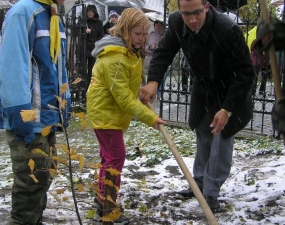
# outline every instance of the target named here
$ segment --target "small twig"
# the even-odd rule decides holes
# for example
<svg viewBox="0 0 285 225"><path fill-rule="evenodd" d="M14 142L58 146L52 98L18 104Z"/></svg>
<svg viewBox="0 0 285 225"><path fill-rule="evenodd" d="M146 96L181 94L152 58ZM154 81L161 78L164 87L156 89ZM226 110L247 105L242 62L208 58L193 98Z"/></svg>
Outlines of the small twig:
<svg viewBox="0 0 285 225"><path fill-rule="evenodd" d="M71 186L71 190L73 199L76 212L78 220L80 225L83 225L82 222L79 212L77 202L75 195L74 187L74 183L72 177L72 168L70 154L70 147L68 135L66 127L63 124L63 117L62 112L60 109L60 114L62 122L62 126L65 134L67 145L69 153L68 155L68 159L69 167L68 165L70 181Z"/></svg>

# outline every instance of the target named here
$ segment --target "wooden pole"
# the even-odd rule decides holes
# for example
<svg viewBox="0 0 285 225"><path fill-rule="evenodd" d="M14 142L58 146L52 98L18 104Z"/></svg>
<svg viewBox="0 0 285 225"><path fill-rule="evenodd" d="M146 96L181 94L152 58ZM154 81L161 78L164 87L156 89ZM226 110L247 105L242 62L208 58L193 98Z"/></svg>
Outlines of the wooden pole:
<svg viewBox="0 0 285 225"><path fill-rule="evenodd" d="M277 100L283 97L281 87L281 81L279 75L279 69L277 63L274 43L272 43L269 48L270 65L275 89L276 100ZM265 22L270 23L269 15L266 3L266 0L260 0L260 4L262 13L262 18ZM285 136L283 133L283 144L285 147Z"/></svg>
<svg viewBox="0 0 285 225"><path fill-rule="evenodd" d="M200 190L192 176L177 149L173 141L167 131L163 124L159 124L159 129L167 143L172 153L180 167L186 179L192 190L202 209L210 225L218 225L216 219L213 214ZM147 106L155 112L155 111L151 103L148 100L147 105Z"/></svg>
<svg viewBox="0 0 285 225"><path fill-rule="evenodd" d="M281 84L279 76L279 71L278 67L275 53L275 49L274 44L271 44L269 50L270 63L272 75L274 83L276 98L277 100L282 97ZM266 0L260 0L260 4L262 13L262 18L265 22L270 23L269 15L266 3Z"/></svg>

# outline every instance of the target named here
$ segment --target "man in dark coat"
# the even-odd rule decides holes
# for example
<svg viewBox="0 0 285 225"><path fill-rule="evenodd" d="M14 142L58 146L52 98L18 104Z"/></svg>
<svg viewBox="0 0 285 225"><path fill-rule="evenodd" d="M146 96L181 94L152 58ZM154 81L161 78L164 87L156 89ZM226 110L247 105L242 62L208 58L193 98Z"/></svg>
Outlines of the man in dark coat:
<svg viewBox="0 0 285 225"><path fill-rule="evenodd" d="M244 39L243 33L237 24L226 16L218 12L205 0L178 0L179 11L176 11L169 16L169 27L153 54L148 73L148 84L141 89L140 97L143 102L154 100L158 85L162 81L164 72L172 62L174 57L181 47L191 67L194 77L193 82L189 120L189 127L196 132L197 150L193 168L194 178L197 184L203 193L210 208L214 211L220 207L218 199L220 188L227 178L230 172L232 159L234 136L237 132L244 128L251 118L252 114L251 86L255 75L249 51ZM186 197L194 197L191 188L178 193Z"/></svg>
<svg viewBox="0 0 285 225"><path fill-rule="evenodd" d="M90 55L92 51L95 47L95 42L101 39L104 35L103 23L102 22L99 18L99 14L98 13L95 5L88 5L87 8L87 15L86 42L86 52L87 56L86 57L88 65L87 82L87 89L89 85L91 80L92 73L92 69L95 63L95 58Z"/></svg>

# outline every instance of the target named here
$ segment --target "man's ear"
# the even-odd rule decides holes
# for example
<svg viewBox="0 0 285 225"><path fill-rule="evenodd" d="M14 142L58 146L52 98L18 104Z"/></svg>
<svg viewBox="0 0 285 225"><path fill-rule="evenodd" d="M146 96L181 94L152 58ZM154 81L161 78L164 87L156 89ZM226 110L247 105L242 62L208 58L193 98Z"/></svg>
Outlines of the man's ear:
<svg viewBox="0 0 285 225"><path fill-rule="evenodd" d="M210 4L208 1L205 5L206 12L208 12Z"/></svg>

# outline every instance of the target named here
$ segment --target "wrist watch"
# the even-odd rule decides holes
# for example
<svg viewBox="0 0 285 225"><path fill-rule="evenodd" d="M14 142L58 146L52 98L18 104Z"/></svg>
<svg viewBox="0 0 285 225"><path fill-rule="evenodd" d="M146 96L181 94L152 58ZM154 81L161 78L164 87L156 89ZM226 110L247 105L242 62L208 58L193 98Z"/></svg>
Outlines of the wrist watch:
<svg viewBox="0 0 285 225"><path fill-rule="evenodd" d="M231 117L232 113L224 109L221 109L221 111L222 111L226 114L227 114L228 117Z"/></svg>

